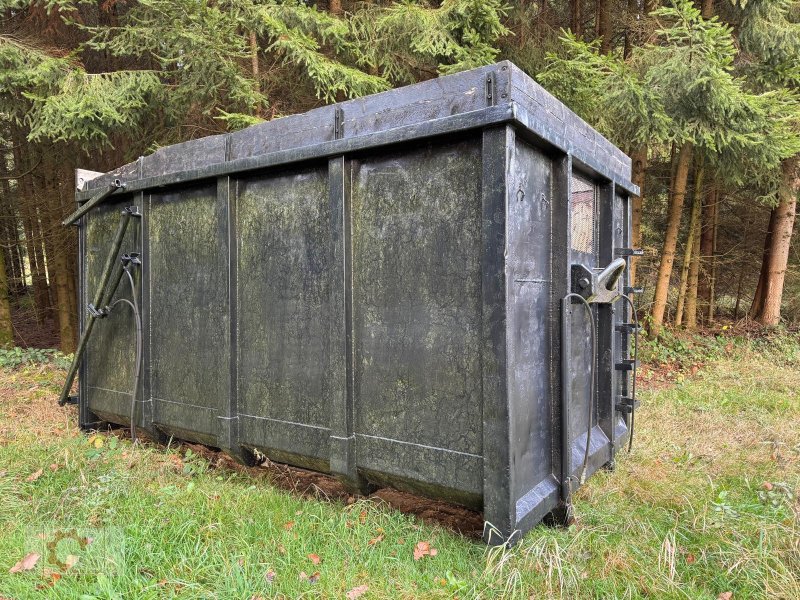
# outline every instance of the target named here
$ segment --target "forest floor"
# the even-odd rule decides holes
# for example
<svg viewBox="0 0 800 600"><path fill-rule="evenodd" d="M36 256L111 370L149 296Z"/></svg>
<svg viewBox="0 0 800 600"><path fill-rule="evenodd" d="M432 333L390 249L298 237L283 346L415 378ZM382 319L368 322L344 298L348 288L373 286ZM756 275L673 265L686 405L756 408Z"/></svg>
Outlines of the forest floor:
<svg viewBox="0 0 800 600"><path fill-rule="evenodd" d="M785 336L763 341L718 337L707 343L679 340L645 349L660 366L645 369L633 453L620 455L615 472L598 473L577 493L577 524L567 530L537 526L516 547L488 549L474 538L480 516L465 510L388 493L367 499L347 497L327 478L277 466L246 470L196 445L132 445L125 430L93 436L78 431L74 407L58 408L55 401L64 371L48 354L26 362L17 353L0 373L0 598L335 598L640 597L709 599L800 599L800 337Z"/></svg>

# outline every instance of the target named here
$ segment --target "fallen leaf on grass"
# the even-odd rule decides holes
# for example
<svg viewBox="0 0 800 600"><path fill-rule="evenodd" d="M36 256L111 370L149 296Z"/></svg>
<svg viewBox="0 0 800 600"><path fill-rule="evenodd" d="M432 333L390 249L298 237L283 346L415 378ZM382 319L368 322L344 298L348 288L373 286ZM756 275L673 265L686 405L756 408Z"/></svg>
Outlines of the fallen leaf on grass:
<svg viewBox="0 0 800 600"><path fill-rule="evenodd" d="M366 510L362 510L359 515L359 520L361 524L365 524L367 519L367 512Z"/></svg>
<svg viewBox="0 0 800 600"><path fill-rule="evenodd" d="M316 554L311 553L307 555L314 565L319 565L321 561L321 558Z"/></svg>
<svg viewBox="0 0 800 600"><path fill-rule="evenodd" d="M276 574L273 570L270 570L265 573L265 578L268 583L272 583L274 581Z"/></svg>
<svg viewBox="0 0 800 600"><path fill-rule="evenodd" d="M379 543L385 538L384 534L380 534L375 538L373 538L368 541L368 545L373 546L374 546Z"/></svg>
<svg viewBox="0 0 800 600"><path fill-rule="evenodd" d="M55 572L51 572L45 576L49 579L44 582L37 585L36 589L41 591L55 586L55 585L62 577L61 573Z"/></svg>
<svg viewBox="0 0 800 600"><path fill-rule="evenodd" d="M310 575L307 574L302 570L299 575L299 579L302 581L307 581L312 584L316 584L320 577L320 571L315 572Z"/></svg>
<svg viewBox="0 0 800 600"><path fill-rule="evenodd" d="M102 437L98 435L91 435L88 440L89 445L93 446L94 448L99 449L103 447L104 441Z"/></svg>
<svg viewBox="0 0 800 600"><path fill-rule="evenodd" d="M294 521L289 521L284 524L284 529L287 530L287 531L292 529L294 525Z"/></svg>
<svg viewBox="0 0 800 600"><path fill-rule="evenodd" d="M354 600L358 598L368 591L368 585L362 585L353 588L346 593L347 600Z"/></svg>
<svg viewBox="0 0 800 600"><path fill-rule="evenodd" d="M43 469L39 469L27 477L26 480L28 482L33 482L39 479L43 473Z"/></svg>
<svg viewBox="0 0 800 600"><path fill-rule="evenodd" d="M285 555L287 551L284 545L283 544L279 544L277 548L278 551L280 555Z"/></svg>
<svg viewBox="0 0 800 600"><path fill-rule="evenodd" d="M767 491L771 491L774 487L772 483L768 482L764 482L761 487Z"/></svg>
<svg viewBox="0 0 800 600"><path fill-rule="evenodd" d="M70 569L76 565L79 561L79 557L75 555L70 554L66 557L65 561L66 569Z"/></svg>
<svg viewBox="0 0 800 600"><path fill-rule="evenodd" d="M57 463L51 463L49 467L52 472L56 472L58 470L59 466Z"/></svg>
<svg viewBox="0 0 800 600"><path fill-rule="evenodd" d="M39 560L41 556L37 553L30 553L12 567L9 571L9 573L16 573L33 569Z"/></svg>
<svg viewBox="0 0 800 600"><path fill-rule="evenodd" d="M696 558L694 554L688 554L685 559L687 564L693 564L696 562Z"/></svg>
<svg viewBox="0 0 800 600"><path fill-rule="evenodd" d="M437 552L438 552L436 548L431 547L430 543L425 541L419 541L415 547L413 553L414 560L419 560L425 556L436 556Z"/></svg>
<svg viewBox="0 0 800 600"><path fill-rule="evenodd" d="M733 597L733 593L729 591L721 593L718 596L718 600L731 600Z"/></svg>

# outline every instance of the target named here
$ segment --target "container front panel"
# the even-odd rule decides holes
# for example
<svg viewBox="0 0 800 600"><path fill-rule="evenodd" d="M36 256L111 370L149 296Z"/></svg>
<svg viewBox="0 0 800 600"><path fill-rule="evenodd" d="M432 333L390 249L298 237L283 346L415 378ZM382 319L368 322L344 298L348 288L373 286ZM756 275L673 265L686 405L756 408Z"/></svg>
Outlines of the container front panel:
<svg viewBox="0 0 800 600"><path fill-rule="evenodd" d="M508 400L509 404L511 435L510 462L513 467L511 492L518 522L558 491L553 476L553 420L552 409L554 365L551 356L551 338L557 318L552 297L551 223L554 199L552 195L552 160L543 153L517 138L512 158L507 201L507 236L506 247Z"/></svg>
<svg viewBox="0 0 800 600"><path fill-rule="evenodd" d="M480 494L482 490L482 409L480 352L481 344L481 163L480 144L471 140L418 148L354 162L352 178L353 280L357 459L360 466L386 474Z"/></svg>
<svg viewBox="0 0 800 600"><path fill-rule="evenodd" d="M328 449L332 387L342 380L341 374L332 372L332 357L343 352L344 339L331 340L331 319L340 311L331 305L333 286L343 286L343 281L335 280L332 250L331 213L328 188L328 162L321 166L239 180L236 213L237 217L238 399L241 444L300 455L286 460L319 468L325 467L307 460L329 459Z"/></svg>
<svg viewBox="0 0 800 600"><path fill-rule="evenodd" d="M150 272L150 389L153 400L154 421L168 431L214 445L219 431L219 414L229 393L229 334L227 220L225 203L218 200L216 183L151 195L149 203L149 257L144 257Z"/></svg>
<svg viewBox="0 0 800 600"><path fill-rule="evenodd" d="M129 415L135 363L135 321L131 307L120 302L108 317L96 321L92 334L89 339L85 355L86 391L90 411L108 420L126 423ZM93 301L101 275L119 224L121 210L134 202L129 198L123 201L105 204L89 213L86 218L85 295L80 306L80 311L85 311L88 304ZM141 252L141 235L139 219L132 218L129 223L120 253ZM128 280L123 278L112 300L122 298L131 299L131 289ZM141 274L136 270L135 279L138 287Z"/></svg>

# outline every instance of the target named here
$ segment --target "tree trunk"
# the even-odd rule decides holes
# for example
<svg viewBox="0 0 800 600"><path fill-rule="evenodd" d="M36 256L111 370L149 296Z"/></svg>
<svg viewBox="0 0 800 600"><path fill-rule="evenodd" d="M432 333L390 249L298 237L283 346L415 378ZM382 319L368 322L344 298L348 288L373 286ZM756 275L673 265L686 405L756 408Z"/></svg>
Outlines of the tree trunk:
<svg viewBox="0 0 800 600"><path fill-rule="evenodd" d="M16 187L18 206L25 236L25 245L31 277L36 317L37 321L41 324L47 309L47 283L39 264L37 260L38 256L36 233L37 229L35 219L35 196L30 174L16 180ZM24 173L30 165L22 158L21 145L22 136L17 136L15 140L14 155L14 167Z"/></svg>
<svg viewBox="0 0 800 600"><path fill-rule="evenodd" d="M675 327L681 327L688 312L687 294L692 290L692 277L694 277L694 292L696 296L697 275L694 271L695 256L697 255L697 238L696 234L698 226L700 206L701 202L700 197L703 181L704 170L701 161L697 160L695 170L695 186L691 214L687 234L687 239L683 261L677 306L675 317ZM694 310L696 315L696 298Z"/></svg>
<svg viewBox="0 0 800 600"><path fill-rule="evenodd" d="M66 241L65 252L67 257L69 280L69 313L71 317L72 327L76 334L80 334L78 317L79 313L78 298L78 253L77 234L74 230L66 231L62 226L61 231ZM74 180L75 162L61 162L62 174L59 179L61 183L59 190L62 213L59 219L59 225L64 216L72 212L74 208L74 188L72 184Z"/></svg>
<svg viewBox="0 0 800 600"><path fill-rule="evenodd" d="M641 228L642 218L643 200L645 192L645 175L647 166L648 152L648 146L645 144L636 149L632 154L632 182L640 188L640 195L631 197L631 217L632 237L631 242L633 248L642 248L642 232ZM639 257L632 257L630 260L630 272L629 277L630 285L634 286L636 282L636 276Z"/></svg>
<svg viewBox="0 0 800 600"><path fill-rule="evenodd" d="M62 187L57 179L64 176L62 171L51 155L46 158L46 171L43 188L46 203L49 229L50 246L52 250L50 272L56 298L56 320L60 334L61 350L68 354L74 352L77 340L77 325L75 321L75 283L70 263L75 256L69 239L73 235L73 229L61 226L60 222L69 210L62 193Z"/></svg>
<svg viewBox="0 0 800 600"><path fill-rule="evenodd" d="M341 0L329 0L329 9L330 13L337 15L342 14L343 10L342 4Z"/></svg>
<svg viewBox="0 0 800 600"><path fill-rule="evenodd" d="M763 294L768 272L772 234L775 227L777 214L776 207L771 210L769 222L767 228L762 256L762 262L759 274L759 278L753 300L748 314L751 319L755 319L758 314L762 311L764 294Z"/></svg>
<svg viewBox="0 0 800 600"><path fill-rule="evenodd" d="M687 141L682 144L678 156L671 196L669 200L668 217L663 247L658 272L650 326L650 335L654 337L658 335L663 327L664 317L673 267L682 211L684 202L689 169L693 148L692 143Z"/></svg>
<svg viewBox="0 0 800 600"><path fill-rule="evenodd" d="M256 31L251 31L249 35L249 40L251 56L251 65L252 75L256 85L256 89L260 91L261 87L260 82L260 75L259 54L258 56L259 48Z"/></svg>
<svg viewBox="0 0 800 600"><path fill-rule="evenodd" d="M714 250L714 214L716 210L717 198L717 191L714 185L711 185L704 195L700 244L699 248L701 276L698 288L698 297L706 315L711 301L711 275Z"/></svg>
<svg viewBox="0 0 800 600"><path fill-rule="evenodd" d="M10 347L14 345L13 330L9 297L9 289L5 263L5 258L2 252L0 252L0 347Z"/></svg>
<svg viewBox="0 0 800 600"><path fill-rule="evenodd" d="M697 301L700 258L700 225L703 191L703 170L701 166L696 177L695 192L692 209L692 215L689 234L692 240L692 251L690 255L689 273L686 300L685 329L694 330L697 326Z"/></svg>
<svg viewBox="0 0 800 600"><path fill-rule="evenodd" d="M570 27L575 36L579 38L583 37L583 27L581 9L582 9L581 0L570 0Z"/></svg>
<svg viewBox="0 0 800 600"><path fill-rule="evenodd" d="M780 309L792 235L796 211L797 197L800 190L800 155L784 160L782 167L782 180L778 195L779 202L775 209L775 225L772 231L770 243L767 275L763 289L763 304L759 312L756 316L756 320L766 326L773 326L778 324L780 320Z"/></svg>
<svg viewBox="0 0 800 600"><path fill-rule="evenodd" d="M46 255L44 245L44 233L42 225L40 204L43 200L41 186L34 187L34 203L28 207L31 221L33 249L41 283L39 287L39 291L41 298L39 305L43 316L49 315L53 306L49 285L47 272Z"/></svg>
<svg viewBox="0 0 800 600"><path fill-rule="evenodd" d="M719 210L721 202L719 190L716 190L714 200L714 210L712 214L712 237L710 263L709 292L707 311L705 316L707 325L713 323L715 319L715 305L716 291L717 269L717 256L718 252L717 247L718 235Z"/></svg>
<svg viewBox="0 0 800 600"><path fill-rule="evenodd" d="M608 54L612 46L612 26L610 0L596 0L596 20L597 18L596 31L597 37L601 39L600 51L604 54Z"/></svg>
<svg viewBox="0 0 800 600"><path fill-rule="evenodd" d="M20 247L20 242L18 232L18 221L14 210L9 183L7 179L0 179L0 200L2 204L2 213L0 217L3 221L3 243L7 251L5 257L8 282L9 295L16 295L25 291L25 274ZM4 176L6 170L0 170Z"/></svg>
<svg viewBox="0 0 800 600"><path fill-rule="evenodd" d="M713 15L713 0L702 0L701 5L701 16L705 19L710 19Z"/></svg>
<svg viewBox="0 0 800 600"><path fill-rule="evenodd" d="M737 291L733 318L734 322L738 321L739 316L742 292L743 284L747 263L745 259L746 255L743 255L741 259L741 264L737 286ZM749 222L748 227L745 231L742 242L744 247L746 241L747 235L749 228Z"/></svg>

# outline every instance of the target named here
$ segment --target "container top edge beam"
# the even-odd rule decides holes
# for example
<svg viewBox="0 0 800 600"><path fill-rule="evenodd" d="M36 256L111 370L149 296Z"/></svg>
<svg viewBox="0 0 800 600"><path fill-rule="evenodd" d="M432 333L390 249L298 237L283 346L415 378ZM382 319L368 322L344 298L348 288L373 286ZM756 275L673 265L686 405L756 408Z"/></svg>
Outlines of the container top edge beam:
<svg viewBox="0 0 800 600"><path fill-rule="evenodd" d="M512 63L503 62L332 105L262 123L236 132L205 137L161 148L152 154L85 182L75 197L79 201L86 200L99 188L118 178L126 184L125 191L136 191L318 158L503 123L514 123L545 144L571 154L582 164L631 193L639 192L630 181L631 161L626 155Z"/></svg>

